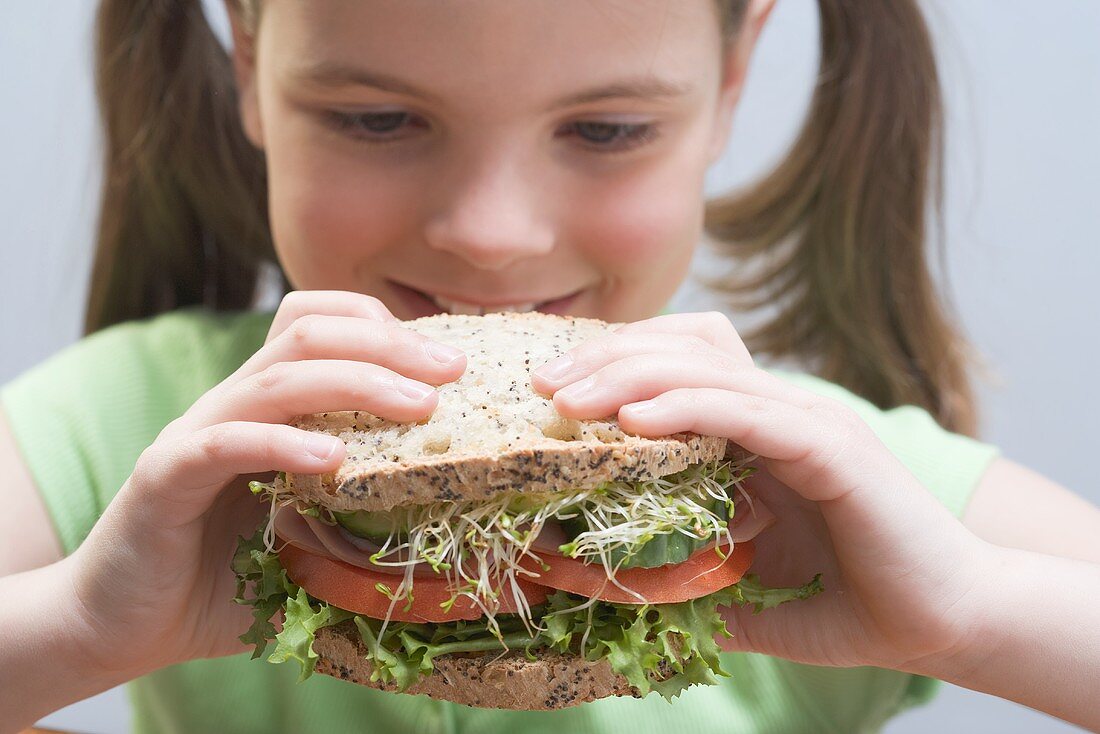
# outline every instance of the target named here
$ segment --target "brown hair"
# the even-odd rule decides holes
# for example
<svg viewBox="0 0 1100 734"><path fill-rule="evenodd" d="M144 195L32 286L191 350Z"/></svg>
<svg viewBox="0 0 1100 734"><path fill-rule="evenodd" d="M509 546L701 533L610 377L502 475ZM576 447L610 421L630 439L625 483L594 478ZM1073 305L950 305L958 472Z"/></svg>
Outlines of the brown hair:
<svg viewBox="0 0 1100 734"><path fill-rule="evenodd" d="M267 216L266 174L262 155L246 140L240 120L230 60L205 19L201 0L103 0L97 18L96 81L105 131L105 177L95 256L85 318L86 334L116 323L198 303L221 311L247 308L252 301L261 261L275 262Z"/></svg>
<svg viewBox="0 0 1100 734"><path fill-rule="evenodd" d="M799 357L817 374L848 388L884 408L910 403L926 408L944 427L972 435L977 429L976 407L967 371L971 349L948 317L929 270L926 236L929 201L941 204L942 104L931 38L916 1L862 2L851 0L819 0L821 61L810 112L791 150L770 174L750 188L708 203L706 223L708 232L737 265L738 274L708 284L726 293L735 309L774 309L762 325L743 335L752 353Z"/></svg>
<svg viewBox="0 0 1100 734"><path fill-rule="evenodd" d="M968 346L948 317L929 270L926 242L928 204L940 199L941 101L931 38L915 0L869 3L846 0L818 0L821 18L821 67L808 118L788 156L757 185L708 204L706 228L741 273L714 283L738 309L774 308L775 312L744 337L753 353L798 359L822 377L842 385L884 408L910 403L925 407L944 427L970 434L977 428L974 401L967 372ZM106 179L85 329L88 334L111 324L198 303L219 310L245 309L252 303L261 263L277 264L268 227L264 160L245 138L240 121L230 60L203 16L201 0L102 0L97 23L97 82L106 132ZM725 32L737 32L747 0L718 0ZM246 22L256 19L254 0L232 0Z"/></svg>

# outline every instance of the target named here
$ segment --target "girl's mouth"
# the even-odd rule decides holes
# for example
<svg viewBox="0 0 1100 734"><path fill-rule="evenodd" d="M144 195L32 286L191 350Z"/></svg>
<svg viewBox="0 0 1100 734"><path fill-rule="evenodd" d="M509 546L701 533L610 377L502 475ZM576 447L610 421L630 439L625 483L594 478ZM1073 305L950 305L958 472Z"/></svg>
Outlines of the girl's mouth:
<svg viewBox="0 0 1100 734"><path fill-rule="evenodd" d="M480 306L458 302L439 296L434 296L394 281L387 281L395 290L403 302L412 312L412 318L442 314L466 314L477 315L498 313L498 311L539 311L543 314L557 314L561 316L567 315L576 298L584 292L585 288L567 295L540 303L519 304L500 306Z"/></svg>

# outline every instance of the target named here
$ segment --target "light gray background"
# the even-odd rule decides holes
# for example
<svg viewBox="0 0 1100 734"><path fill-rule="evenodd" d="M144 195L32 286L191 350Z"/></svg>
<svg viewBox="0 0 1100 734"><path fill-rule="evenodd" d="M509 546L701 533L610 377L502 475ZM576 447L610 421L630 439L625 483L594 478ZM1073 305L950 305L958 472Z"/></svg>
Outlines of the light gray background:
<svg viewBox="0 0 1100 734"><path fill-rule="evenodd" d="M1037 3L1020 0L965 0L931 5L948 99L948 263L951 291L963 324L996 373L982 388L986 437L1010 455L1098 502L1092 431L1100 404L1095 386L1097 293L1100 172L1100 46L1100 3L1090 0ZM89 0L6 2L0 13L0 223L0 272L4 277L0 308L0 383L78 338L98 193L97 137L90 68L90 26L95 4ZM779 155L800 121L814 72L816 19L811 0L780 0L756 59L728 155L712 174L713 191L751 179ZM905 714L886 729L891 734L933 731L1048 734L1075 730L1020 706L950 686L933 705ZM118 689L48 717L45 723L92 732L123 732L126 727L125 701ZM681 307L707 307L713 302L691 286L678 297Z"/></svg>

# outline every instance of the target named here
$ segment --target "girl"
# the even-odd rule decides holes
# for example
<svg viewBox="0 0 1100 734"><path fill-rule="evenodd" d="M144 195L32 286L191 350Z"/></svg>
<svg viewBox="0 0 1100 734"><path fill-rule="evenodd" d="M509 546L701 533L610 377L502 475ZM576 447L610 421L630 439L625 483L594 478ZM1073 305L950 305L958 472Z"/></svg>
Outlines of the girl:
<svg viewBox="0 0 1100 734"><path fill-rule="evenodd" d="M53 709L131 679L138 731L659 731L848 732L869 730L931 693L930 675L1012 699L1098 729L1100 714L1088 701L1100 670L1094 611L1100 599L1100 512L965 435L976 427L963 343L942 313L923 259L924 204L937 152L938 95L928 35L914 4L822 0L822 74L808 120L792 152L768 179L743 195L703 206L703 174L722 149L754 45L772 0L475 0L460 3L435 0L229 0L234 42L231 66L205 22L198 0L103 0L99 21L99 84L108 134L108 171L85 341L4 388L0 448L4 508L0 561L0 707L6 727L26 726ZM686 429L726 436L764 458L757 488L782 519L762 540L760 573L769 584L793 583L824 569L826 594L756 616L729 609L731 682L687 692L677 701L610 699L562 712L485 712L318 679L296 687L293 671L248 660L237 637L247 626L228 567L236 536L252 532L262 515L245 483L274 469L317 473L337 467L345 447L284 425L294 414L357 408L403 422L431 414L437 386L462 374L464 355L405 330L399 321L436 311L506 308L558 311L628 323L615 334L541 367L533 380L566 416L617 416L627 430L651 436ZM716 313L655 315L680 283L704 226L736 256L738 280L725 286L746 306L771 304L775 316L747 341ZM276 263L291 290L274 315L249 311L262 263ZM820 377L758 369L753 355L797 358ZM1056 520L1040 525L1012 508L1023 498Z"/></svg>

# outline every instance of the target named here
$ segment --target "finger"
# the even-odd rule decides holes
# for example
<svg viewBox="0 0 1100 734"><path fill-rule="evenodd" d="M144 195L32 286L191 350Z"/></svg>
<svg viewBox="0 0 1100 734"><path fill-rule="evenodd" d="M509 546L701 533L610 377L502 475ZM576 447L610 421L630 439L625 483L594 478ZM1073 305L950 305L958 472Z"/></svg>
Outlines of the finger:
<svg viewBox="0 0 1100 734"><path fill-rule="evenodd" d="M660 333L690 334L704 340L734 357L739 362L746 365L753 365L753 360L742 339L727 316L717 311L692 313L668 314L619 326L615 331L621 334Z"/></svg>
<svg viewBox="0 0 1100 734"><path fill-rule="evenodd" d="M138 503L163 526L182 525L198 519L209 509L225 485L239 475L279 470L305 474L318 474L334 471L345 458L346 449L338 437L298 429L287 425L241 422L228 422L206 427L180 439L155 443L141 454L130 479L124 488L125 498Z"/></svg>
<svg viewBox="0 0 1100 734"><path fill-rule="evenodd" d="M878 439L858 416L842 405L822 398L807 404L796 404L770 396L705 387L673 389L649 400L625 405L618 412L619 424L629 432L653 436L685 431L726 437L750 452L765 458L768 469L777 478L807 498L818 502L839 499L866 476L852 476L854 470L862 473L868 468L862 448L870 442L878 443Z"/></svg>
<svg viewBox="0 0 1100 734"><path fill-rule="evenodd" d="M687 357L691 355L713 354L729 360L728 356L709 342L694 335L676 334L653 334L649 333L627 334L614 333L590 340L570 350L560 357L537 368L532 374L532 386L540 393L551 395L558 389L574 382L614 362L639 354L668 353Z"/></svg>
<svg viewBox="0 0 1100 734"><path fill-rule="evenodd" d="M232 384L264 370L276 363L316 359L325 360L352 360L380 365L410 378L437 385L457 379L466 367L465 355L458 349L432 340L395 322L386 322L349 316L307 314L297 319L256 353L222 384Z"/></svg>
<svg viewBox="0 0 1100 734"><path fill-rule="evenodd" d="M439 399L432 385L409 379L379 365L341 360L307 360L296 362L279 362L215 395L209 393L191 408L189 425L197 428L227 421L248 421L284 424L299 415L338 411L364 411L385 419L402 422L419 420L430 415Z"/></svg>
<svg viewBox="0 0 1100 734"><path fill-rule="evenodd" d="M767 397L711 388L686 388L669 391L651 400L623 406L618 413L619 424L628 432L654 436L684 431L725 437L763 459L769 473L806 499L817 502L834 539L838 556L852 563L866 563L867 557L876 559L876 570L864 569L865 573L886 583L928 561L958 554L970 535L884 445L856 413L843 404L822 398L806 407ZM940 533L921 532L928 528L940 528Z"/></svg>
<svg viewBox="0 0 1100 734"><path fill-rule="evenodd" d="M625 404L650 399L668 391L686 387L727 389L766 396L808 406L814 397L756 368L744 368L727 355L712 351L687 355L678 353L653 353L630 356L605 366L587 377L559 389L553 396L554 407L565 417L580 418L601 418L615 413Z"/></svg>
<svg viewBox="0 0 1100 734"><path fill-rule="evenodd" d="M834 604L831 599L820 595L776 607L755 615L753 605L723 607L718 610L732 637L718 636L719 645L727 652L752 652L779 657L800 662L822 664L820 657L814 657L814 653L823 648L841 649L830 636L859 634L851 629L832 629L828 607ZM852 666L859 663L853 650L852 657L828 662L827 664ZM806 643L815 638L821 641L820 646ZM849 647L856 648L859 641L851 640ZM825 581L828 590L834 582L830 579Z"/></svg>
<svg viewBox="0 0 1100 734"><path fill-rule="evenodd" d="M385 305L377 298L363 294L345 291L319 291L292 291L284 296L270 326L265 343L280 334L298 319L309 314L357 317L382 322L396 322L397 320Z"/></svg>

